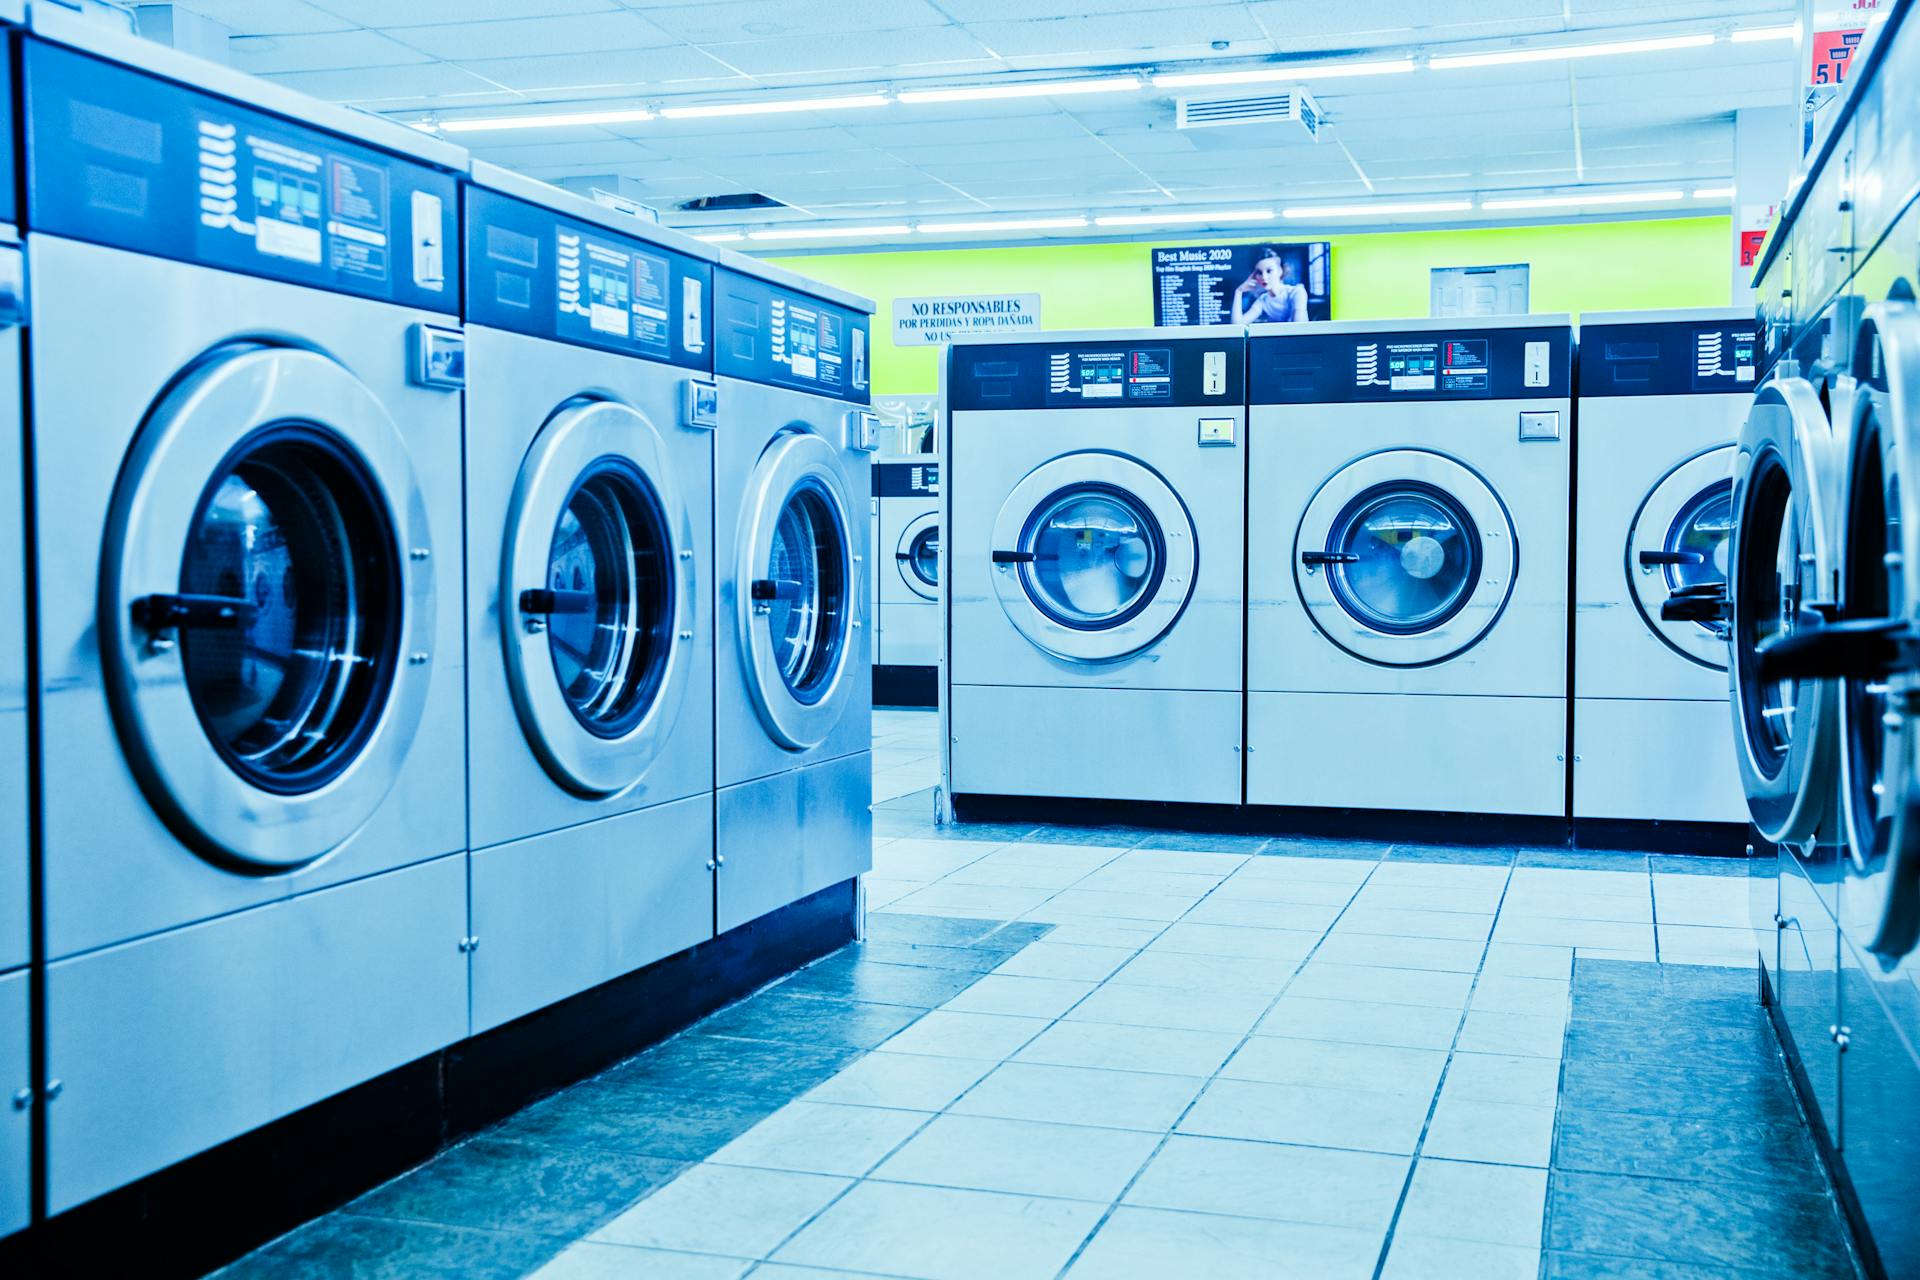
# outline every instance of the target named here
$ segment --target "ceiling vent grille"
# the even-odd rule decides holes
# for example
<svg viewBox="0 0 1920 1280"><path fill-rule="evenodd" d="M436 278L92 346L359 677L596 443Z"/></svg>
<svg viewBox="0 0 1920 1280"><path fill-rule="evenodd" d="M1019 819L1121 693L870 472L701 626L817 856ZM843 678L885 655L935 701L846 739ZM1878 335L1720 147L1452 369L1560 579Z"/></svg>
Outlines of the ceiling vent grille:
<svg viewBox="0 0 1920 1280"><path fill-rule="evenodd" d="M1295 88L1266 94L1217 98L1181 98L1177 100L1177 127L1182 130L1239 126L1279 124L1299 126L1309 140L1317 140L1323 117L1318 104L1304 89Z"/></svg>

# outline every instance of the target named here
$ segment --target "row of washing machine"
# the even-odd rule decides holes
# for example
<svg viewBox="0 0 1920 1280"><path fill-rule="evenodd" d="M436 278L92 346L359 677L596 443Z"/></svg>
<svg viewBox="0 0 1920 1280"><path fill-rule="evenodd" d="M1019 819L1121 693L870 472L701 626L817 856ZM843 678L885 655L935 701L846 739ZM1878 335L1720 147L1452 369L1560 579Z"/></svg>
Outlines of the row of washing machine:
<svg viewBox="0 0 1920 1280"><path fill-rule="evenodd" d="M872 468L871 541L875 564L870 580L874 697L876 705L903 708L937 707L942 625L939 588L940 508L938 459L924 453L895 457L875 457Z"/></svg>
<svg viewBox="0 0 1920 1280"><path fill-rule="evenodd" d="M1716 579L1724 570L1734 438L1757 372L1757 324L1737 310L1589 315L1576 333L1565 317L1307 324L1264 330L1153 330L955 343L945 370L946 784L959 813L988 811L990 798L1036 797L1736 824L1746 819L1726 724L1725 648L1711 624L1660 617L1669 589Z"/></svg>
<svg viewBox="0 0 1920 1280"><path fill-rule="evenodd" d="M56 1214L406 1063L828 890L852 923L855 877L870 864L868 659L861 614L871 422L866 361L871 305L500 171L422 132L308 99L40 5L8 27L7 147L25 186L0 193L15 234L0 256L7 339L0 377L0 675L0 1153L0 1236L25 1224L37 1179L39 1213Z"/></svg>

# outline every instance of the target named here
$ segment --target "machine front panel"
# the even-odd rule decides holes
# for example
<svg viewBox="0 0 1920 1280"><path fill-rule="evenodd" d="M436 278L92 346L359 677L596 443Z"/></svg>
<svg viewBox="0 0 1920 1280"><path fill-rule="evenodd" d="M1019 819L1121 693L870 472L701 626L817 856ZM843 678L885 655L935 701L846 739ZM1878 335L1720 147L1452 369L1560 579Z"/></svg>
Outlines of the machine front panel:
<svg viewBox="0 0 1920 1280"><path fill-rule="evenodd" d="M1579 354L1580 398L1714 394L1751 394L1764 361L1762 333L1757 321L1676 321L1626 325L1587 326L1581 329Z"/></svg>
<svg viewBox="0 0 1920 1280"><path fill-rule="evenodd" d="M1563 325L1534 328L1507 328L1257 336L1248 343L1249 402L1255 404L1323 404L1566 398L1571 390L1572 332Z"/></svg>
<svg viewBox="0 0 1920 1280"><path fill-rule="evenodd" d="M713 367L716 374L792 389L863 405L871 403L869 368L870 315L722 268L714 274L716 347Z"/></svg>
<svg viewBox="0 0 1920 1280"><path fill-rule="evenodd" d="M31 39L24 41L28 222L35 231L446 313L458 312L457 181L448 172L70 50Z"/></svg>
<svg viewBox="0 0 1920 1280"><path fill-rule="evenodd" d="M687 255L483 188L468 188L466 212L467 319L472 322L703 371L712 370L710 296L712 289L712 267Z"/></svg>
<svg viewBox="0 0 1920 1280"><path fill-rule="evenodd" d="M1150 338L1111 342L960 345L950 348L949 410L1078 409L1217 406L1237 409L1244 403L1245 345L1235 337L1205 339Z"/></svg>

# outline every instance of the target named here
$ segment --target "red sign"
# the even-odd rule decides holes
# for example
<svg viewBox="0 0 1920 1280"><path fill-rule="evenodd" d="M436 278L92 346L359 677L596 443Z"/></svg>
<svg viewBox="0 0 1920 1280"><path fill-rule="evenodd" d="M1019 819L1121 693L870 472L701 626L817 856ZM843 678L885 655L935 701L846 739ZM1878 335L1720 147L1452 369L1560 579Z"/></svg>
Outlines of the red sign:
<svg viewBox="0 0 1920 1280"><path fill-rule="evenodd" d="M1844 83L1854 55L1860 46L1865 33L1864 29L1816 32L1811 39L1811 85L1836 85Z"/></svg>
<svg viewBox="0 0 1920 1280"><path fill-rule="evenodd" d="M1751 267L1756 264L1763 248L1767 232L1764 228L1760 230L1748 230L1740 232L1740 266Z"/></svg>

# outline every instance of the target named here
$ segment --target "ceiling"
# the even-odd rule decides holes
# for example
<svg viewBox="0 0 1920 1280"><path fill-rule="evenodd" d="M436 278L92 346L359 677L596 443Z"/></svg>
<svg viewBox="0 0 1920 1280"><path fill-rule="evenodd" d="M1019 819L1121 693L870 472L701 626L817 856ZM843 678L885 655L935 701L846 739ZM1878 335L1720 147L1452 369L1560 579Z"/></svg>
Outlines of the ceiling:
<svg viewBox="0 0 1920 1280"><path fill-rule="evenodd" d="M1318 142L1278 124L1215 130L1176 129L1175 96L1236 96L1284 87L1263 85L988 101L457 134L475 155L548 180L615 192L660 208L664 222L700 230L759 227L784 220L898 224L925 219L1288 205L1605 186L1725 184L1733 172L1733 112L1793 101L1793 40L1731 43L1728 31L1793 23L1792 0L1254 0L726 0L695 4L613 0L181 0L175 4L229 28L232 65L303 91L414 122L907 89L1150 68L1166 71L1246 67L1267 59L1416 57L1412 73L1307 82L1329 122ZM1463 69L1427 68L1427 55L1704 32L1722 37L1706 47ZM674 206L699 197L754 190L791 207L749 214L687 213Z"/></svg>

